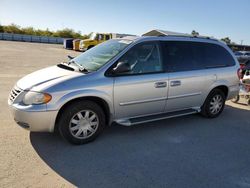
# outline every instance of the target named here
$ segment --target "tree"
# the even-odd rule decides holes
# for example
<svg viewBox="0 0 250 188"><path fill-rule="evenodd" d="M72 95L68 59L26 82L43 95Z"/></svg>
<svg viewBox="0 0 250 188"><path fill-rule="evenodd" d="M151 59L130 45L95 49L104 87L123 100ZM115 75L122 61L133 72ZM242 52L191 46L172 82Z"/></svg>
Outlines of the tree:
<svg viewBox="0 0 250 188"><path fill-rule="evenodd" d="M36 31L35 29L34 35L41 36L52 36L53 34L53 32L52 32L47 29L45 30L37 29Z"/></svg>
<svg viewBox="0 0 250 188"><path fill-rule="evenodd" d="M228 37L224 37L226 38L222 38L221 41L225 42L227 44L231 44L231 39Z"/></svg>
<svg viewBox="0 0 250 188"><path fill-rule="evenodd" d="M199 36L199 32L198 32L194 30L190 33L194 36Z"/></svg>
<svg viewBox="0 0 250 188"><path fill-rule="evenodd" d="M53 35L53 31L52 33L48 28L44 31L43 30L43 35L48 36L52 36Z"/></svg>
<svg viewBox="0 0 250 188"><path fill-rule="evenodd" d="M17 25L12 23L11 25L5 26L4 27L4 32L9 33L19 34L23 34L24 33L21 29L21 27Z"/></svg>
<svg viewBox="0 0 250 188"><path fill-rule="evenodd" d="M1 33L4 32L4 28L1 24L0 26L0 31Z"/></svg>
<svg viewBox="0 0 250 188"><path fill-rule="evenodd" d="M65 28L61 30L57 30L56 32L51 31L47 28L46 30L38 29L36 29L32 27L25 27L23 28L15 24L8 25L6 26L2 26L0 23L0 32L10 33L17 34L23 34L41 36L50 36L66 38L75 38L84 39L88 38L87 35L82 35L80 31L77 32L72 29L68 28Z"/></svg>
<svg viewBox="0 0 250 188"><path fill-rule="evenodd" d="M65 28L61 30L56 30L58 31L54 32L52 36L56 37L69 38L74 38L85 39L86 37L86 35L82 36L80 31L76 32L72 29L66 28Z"/></svg>
<svg viewBox="0 0 250 188"><path fill-rule="evenodd" d="M29 35L34 35L35 33L35 29L32 27L25 27L27 28L22 28L23 33Z"/></svg>
<svg viewBox="0 0 250 188"><path fill-rule="evenodd" d="M52 35L55 37L70 38L74 38L75 34L76 34L74 30L73 29L65 28L66 29L58 30Z"/></svg>

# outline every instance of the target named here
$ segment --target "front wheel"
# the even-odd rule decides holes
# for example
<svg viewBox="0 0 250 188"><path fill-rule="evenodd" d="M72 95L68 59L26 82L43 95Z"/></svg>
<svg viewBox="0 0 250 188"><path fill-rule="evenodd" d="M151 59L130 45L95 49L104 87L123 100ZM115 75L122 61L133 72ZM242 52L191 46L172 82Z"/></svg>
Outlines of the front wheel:
<svg viewBox="0 0 250 188"><path fill-rule="evenodd" d="M94 140L101 132L105 126L105 116L103 111L101 107L95 103L91 101L78 101L73 103L66 107L66 108L62 113L60 117L58 125L59 125L59 131L62 137L66 139L68 141L73 144L84 144Z"/></svg>
<svg viewBox="0 0 250 188"><path fill-rule="evenodd" d="M215 89L211 91L204 103L201 109L201 114L206 117L209 118L214 118L220 115L220 114L223 110L225 105L225 97L226 99L224 92L219 89Z"/></svg>

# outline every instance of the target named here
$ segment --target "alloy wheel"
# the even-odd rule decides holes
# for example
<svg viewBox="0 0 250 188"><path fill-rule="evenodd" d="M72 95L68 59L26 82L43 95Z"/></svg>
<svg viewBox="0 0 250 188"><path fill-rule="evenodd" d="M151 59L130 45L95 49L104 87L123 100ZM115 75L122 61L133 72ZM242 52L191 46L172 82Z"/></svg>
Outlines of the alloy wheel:
<svg viewBox="0 0 250 188"><path fill-rule="evenodd" d="M219 113L223 106L223 97L222 99L221 95L215 95L210 102L209 107L210 111L212 114L216 114Z"/></svg>
<svg viewBox="0 0 250 188"><path fill-rule="evenodd" d="M90 110L84 110L75 114L71 119L69 126L70 133L76 138L80 139L84 139L88 138L94 134L96 132L99 125L99 121L98 117L96 113Z"/></svg>

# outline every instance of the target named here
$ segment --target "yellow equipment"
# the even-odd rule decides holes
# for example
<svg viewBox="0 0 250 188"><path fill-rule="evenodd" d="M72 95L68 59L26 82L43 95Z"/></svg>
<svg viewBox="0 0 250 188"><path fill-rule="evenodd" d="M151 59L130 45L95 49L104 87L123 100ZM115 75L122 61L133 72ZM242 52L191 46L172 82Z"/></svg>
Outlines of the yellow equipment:
<svg viewBox="0 0 250 188"><path fill-rule="evenodd" d="M99 44L112 38L112 34L110 33L107 34L103 33L93 33L95 32L91 33L90 38L88 39L82 40L80 41L79 50L81 51L85 51Z"/></svg>
<svg viewBox="0 0 250 188"><path fill-rule="evenodd" d="M81 49L79 47L80 43L81 40L80 39L77 39L73 40L73 50L78 51Z"/></svg>

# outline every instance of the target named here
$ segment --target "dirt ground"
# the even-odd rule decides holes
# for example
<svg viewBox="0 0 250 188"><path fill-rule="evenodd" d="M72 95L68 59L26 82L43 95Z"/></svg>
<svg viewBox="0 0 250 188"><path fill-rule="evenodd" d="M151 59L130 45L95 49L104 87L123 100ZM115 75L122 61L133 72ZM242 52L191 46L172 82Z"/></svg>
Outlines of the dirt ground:
<svg viewBox="0 0 250 188"><path fill-rule="evenodd" d="M67 55L69 54L73 56L79 54L78 52L71 51L63 49L62 45L57 45L33 43L20 42L0 41L0 86L1 90L0 95L0 123L1 127L0 136L0 187L52 187L69 187L73 185L61 177L42 161L35 151L30 142L29 137L30 133L17 126L13 120L9 112L7 102L8 95L17 80L23 76L36 70L67 60Z"/></svg>

